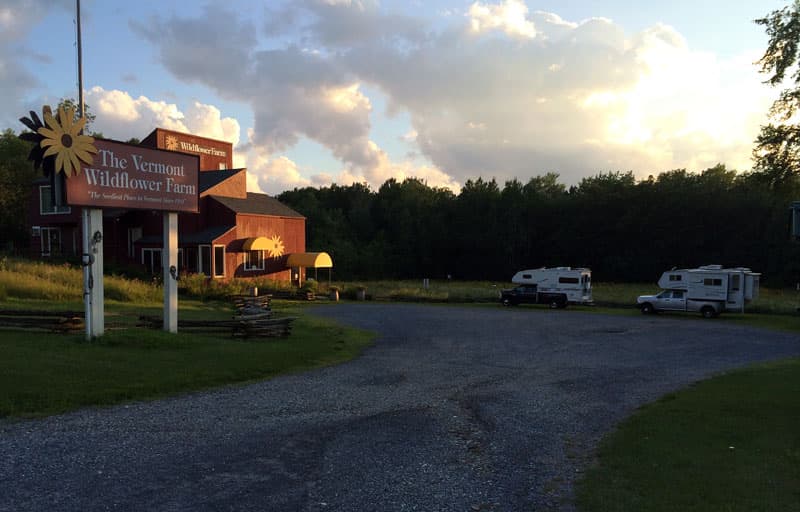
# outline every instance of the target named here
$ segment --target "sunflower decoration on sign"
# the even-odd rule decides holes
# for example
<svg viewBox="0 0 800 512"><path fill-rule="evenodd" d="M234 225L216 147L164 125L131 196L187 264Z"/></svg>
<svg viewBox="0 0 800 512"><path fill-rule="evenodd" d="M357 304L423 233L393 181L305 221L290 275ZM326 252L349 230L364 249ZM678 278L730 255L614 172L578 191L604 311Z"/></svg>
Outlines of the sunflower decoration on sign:
<svg viewBox="0 0 800 512"><path fill-rule="evenodd" d="M52 165L45 165L44 156L44 150L40 144L43 138L37 131L45 126L35 111L29 111L30 118L23 117L19 119L31 132L24 132L19 135L20 139L30 142L34 144L27 158L33 163L37 171L41 166L46 177L52 173ZM49 106L43 106L43 114L51 115L51 110Z"/></svg>
<svg viewBox="0 0 800 512"><path fill-rule="evenodd" d="M36 170L41 166L46 177L62 171L66 176L80 173L80 162L88 164L93 163L93 154L98 154L92 137L80 134L87 119L81 118L75 121L75 108L65 105L58 109L57 115L53 116L51 108L47 106L43 107L44 124L35 111L30 111L30 118L23 117L19 119L31 132L21 133L18 138L35 143L28 157L33 163Z"/></svg>
<svg viewBox="0 0 800 512"><path fill-rule="evenodd" d="M72 107L62 106L58 112L58 117L53 116L50 112L45 111L44 115L46 126L38 129L38 133L43 137L39 145L43 148L47 148L44 152L43 157L55 156L55 172L62 172L68 177L79 174L81 162L88 164L93 163L93 154L98 154L92 137L81 134L87 118L82 117L75 122L75 111Z"/></svg>
<svg viewBox="0 0 800 512"><path fill-rule="evenodd" d="M270 238L269 243L268 251L271 257L276 258L282 256L284 253L284 245L281 239L278 235L275 235Z"/></svg>

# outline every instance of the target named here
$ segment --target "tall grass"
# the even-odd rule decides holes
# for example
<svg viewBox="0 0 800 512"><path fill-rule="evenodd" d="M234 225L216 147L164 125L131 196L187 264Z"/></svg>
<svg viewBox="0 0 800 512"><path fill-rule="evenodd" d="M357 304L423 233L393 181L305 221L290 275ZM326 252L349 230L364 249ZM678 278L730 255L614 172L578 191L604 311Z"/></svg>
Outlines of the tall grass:
<svg viewBox="0 0 800 512"><path fill-rule="evenodd" d="M56 265L40 261L34 261L3 257L0 261L0 300L17 299L28 299L60 302L81 301L83 297L83 276L81 267L67 263ZM163 300L163 293L161 287L154 283L135 280L113 275L105 275L104 280L104 291L105 299L110 301L151 303Z"/></svg>
<svg viewBox="0 0 800 512"><path fill-rule="evenodd" d="M224 281L209 279L201 274L181 274L179 282L179 289L182 293L205 300L215 300L224 299L232 295L249 294L252 288L258 288L260 295L275 290L287 290L292 289L291 283L265 278L257 278L235 279Z"/></svg>

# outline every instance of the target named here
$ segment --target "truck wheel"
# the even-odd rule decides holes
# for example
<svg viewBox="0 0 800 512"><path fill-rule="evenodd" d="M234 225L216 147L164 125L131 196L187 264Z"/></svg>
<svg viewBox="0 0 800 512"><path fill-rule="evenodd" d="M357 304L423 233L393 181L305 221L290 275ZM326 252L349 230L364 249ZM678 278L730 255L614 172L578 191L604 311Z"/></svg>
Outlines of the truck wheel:
<svg viewBox="0 0 800 512"><path fill-rule="evenodd" d="M716 312L714 308L710 306L705 306L700 310L702 317L708 319L713 318L716 316Z"/></svg>
<svg viewBox="0 0 800 512"><path fill-rule="evenodd" d="M556 309L560 307L560 302L556 299L552 299L549 304L549 307L552 309Z"/></svg>
<svg viewBox="0 0 800 512"><path fill-rule="evenodd" d="M510 300L506 298L504 299L502 299L502 304L505 306L511 306L512 304Z"/></svg>
<svg viewBox="0 0 800 512"><path fill-rule="evenodd" d="M651 314L655 311L652 305L648 303L643 303L640 309L641 309L642 314Z"/></svg>

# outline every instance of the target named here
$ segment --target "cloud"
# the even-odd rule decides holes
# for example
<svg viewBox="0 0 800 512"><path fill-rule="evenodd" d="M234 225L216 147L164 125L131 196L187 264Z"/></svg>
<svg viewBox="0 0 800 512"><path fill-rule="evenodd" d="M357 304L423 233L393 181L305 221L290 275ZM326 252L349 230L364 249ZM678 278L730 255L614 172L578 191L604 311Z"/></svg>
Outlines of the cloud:
<svg viewBox="0 0 800 512"><path fill-rule="evenodd" d="M134 98L127 91L113 90L106 90L96 85L86 93L86 102L96 116L95 125L91 128L109 138L127 140L132 137L143 138L156 127L185 132L231 142L235 146L239 143L240 127L238 120L230 117L222 117L220 110L215 106L193 101L182 111L177 104L163 101L154 101L144 96Z"/></svg>
<svg viewBox="0 0 800 512"><path fill-rule="evenodd" d="M479 34L498 29L510 36L524 38L534 38L537 33L533 22L527 19L528 11L527 5L522 0L506 0L501 4L484 4L480 2L476 2L471 5L468 12L470 20L470 27L473 32Z"/></svg>
<svg viewBox="0 0 800 512"><path fill-rule="evenodd" d="M387 45L353 48L345 57L349 69L363 80L378 86L396 108L409 112L421 151L438 168L460 181L474 176L527 177L551 171L560 173L565 182L575 183L585 176L608 170L633 170L640 176L684 166L697 170L722 162L741 169L748 168L751 145L773 95L763 87L752 65L742 59L730 61L692 50L681 35L669 26L657 25L631 36L608 18L594 18L575 23L565 21L556 15L538 12L529 17L537 30L534 38L497 38L482 29L477 38L472 24L465 33L447 32L408 53ZM492 6L473 4L469 14L493 15L493 23L480 25L507 32L523 20L522 9L509 10L517 4L506 2Z"/></svg>
<svg viewBox="0 0 800 512"><path fill-rule="evenodd" d="M180 79L207 85L224 97L251 105L255 122L250 145L263 156L248 168L259 169L261 187L305 179L324 180L328 177L291 165L278 156L305 136L322 144L343 164L336 178L376 183L383 178L425 174L431 183L456 185L476 176L523 179L547 172L558 172L568 184L602 171L633 170L639 177L682 166L695 170L720 162L742 169L747 168L753 140L774 94L762 86L753 65L740 58L723 60L712 54L694 51L674 28L658 24L632 35L607 17L570 21L554 13L531 11L524 1L473 2L461 16L443 16L435 29L428 21L392 12L372 1L305 1L284 4L277 9L285 16L262 23L260 40L250 21L225 8L208 8L205 17L155 19L139 32L154 45L165 67ZM372 101L364 91L377 88L386 99L388 112L406 112L414 135L405 142L415 145L428 162L394 161L372 141Z"/></svg>
<svg viewBox="0 0 800 512"><path fill-rule="evenodd" d="M302 169L293 161L285 156L271 154L262 147L250 146L242 153L248 172L248 190L276 194L289 189L310 186L319 187L337 184L365 183L375 191L388 179L393 178L399 181L412 177L421 179L433 187L445 187L456 191L460 190L460 184L437 168L429 165L417 165L411 160L392 162L386 153L370 140L369 147L374 154L377 164L369 167L344 166L336 175L325 173L317 173L307 178L307 170Z"/></svg>
<svg viewBox="0 0 800 512"><path fill-rule="evenodd" d="M295 162L284 156L272 158L267 154L260 152L255 152L247 156L248 180L248 191L259 191L275 195L285 190L313 185L311 180L302 176Z"/></svg>

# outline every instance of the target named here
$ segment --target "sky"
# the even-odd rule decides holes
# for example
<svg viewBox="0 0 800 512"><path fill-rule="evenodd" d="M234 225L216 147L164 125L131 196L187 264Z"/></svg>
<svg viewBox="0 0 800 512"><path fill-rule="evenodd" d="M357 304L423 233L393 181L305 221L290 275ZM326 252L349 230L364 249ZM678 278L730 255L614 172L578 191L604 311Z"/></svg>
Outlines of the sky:
<svg viewBox="0 0 800 512"><path fill-rule="evenodd" d="M299 187L366 183L375 191L388 179L419 178L432 187L447 187L457 193L470 178L522 181L553 171L566 186L600 173L632 171L638 179L675 169L699 172L720 163L742 172L750 170L752 145L779 91L766 85L756 63L766 49L767 34L752 21L788 4L788 0L674 0L670 2L490 0L481 1L275 0L264 1L82 0L81 7L83 82L86 103L97 117L91 129L116 140L142 139L158 126L233 142L235 167L248 168L248 191L273 194ZM22 130L21 115L78 95L76 0L0 0L0 129Z"/></svg>

